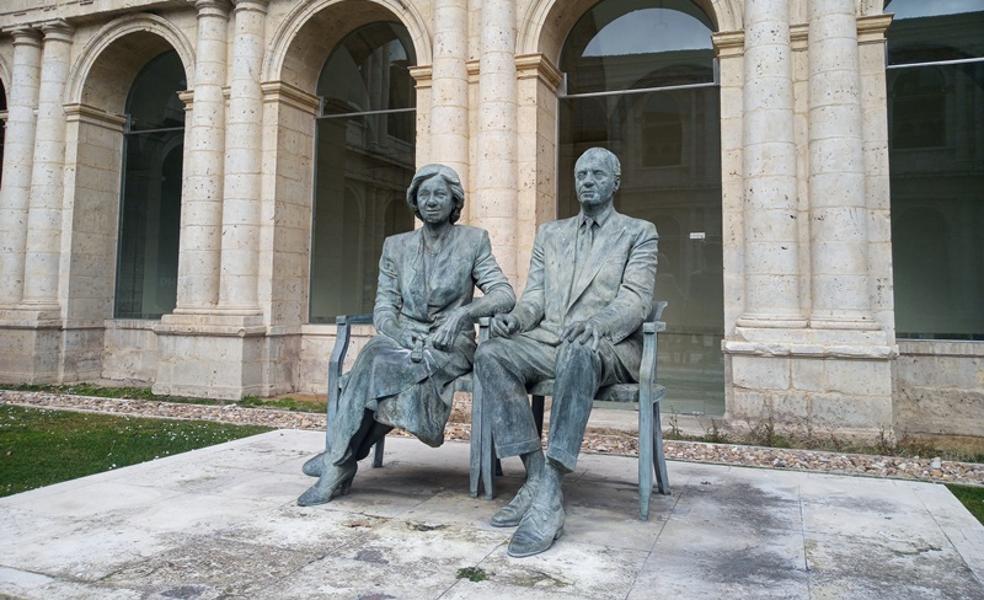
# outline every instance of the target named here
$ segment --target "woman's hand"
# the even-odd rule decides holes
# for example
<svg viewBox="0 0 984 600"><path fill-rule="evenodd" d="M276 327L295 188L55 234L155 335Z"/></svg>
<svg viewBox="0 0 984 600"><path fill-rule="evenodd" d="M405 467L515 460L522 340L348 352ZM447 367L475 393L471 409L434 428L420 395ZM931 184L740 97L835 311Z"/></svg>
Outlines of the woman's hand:
<svg viewBox="0 0 984 600"><path fill-rule="evenodd" d="M418 341L423 341L424 336L407 328L402 328L397 338L397 342L403 347L409 350L413 350Z"/></svg>
<svg viewBox="0 0 984 600"><path fill-rule="evenodd" d="M465 327L473 325L473 320L466 307L462 307L451 312L447 318L430 337L433 347L439 350L446 351L451 348L456 337Z"/></svg>

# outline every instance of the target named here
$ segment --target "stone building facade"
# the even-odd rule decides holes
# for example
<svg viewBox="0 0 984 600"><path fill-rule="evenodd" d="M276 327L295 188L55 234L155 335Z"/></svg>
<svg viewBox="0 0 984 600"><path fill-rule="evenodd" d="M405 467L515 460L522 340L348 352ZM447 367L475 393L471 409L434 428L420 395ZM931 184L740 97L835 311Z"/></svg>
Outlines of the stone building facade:
<svg viewBox="0 0 984 600"><path fill-rule="evenodd" d="M620 210L653 220L662 234L659 295L670 300L660 358L673 410L857 433L984 435L984 96L981 71L984 7L972 0L937 13L908 0L572 0L6 0L0 8L0 78L5 125L0 192L0 380L10 382L141 381L162 393L228 398L323 390L336 315L369 310L382 237L414 226L400 197L416 165L442 161L460 172L468 194L463 221L488 229L501 267L521 290L537 224L575 212L569 179L574 157L588 145L608 145L624 158Z"/></svg>

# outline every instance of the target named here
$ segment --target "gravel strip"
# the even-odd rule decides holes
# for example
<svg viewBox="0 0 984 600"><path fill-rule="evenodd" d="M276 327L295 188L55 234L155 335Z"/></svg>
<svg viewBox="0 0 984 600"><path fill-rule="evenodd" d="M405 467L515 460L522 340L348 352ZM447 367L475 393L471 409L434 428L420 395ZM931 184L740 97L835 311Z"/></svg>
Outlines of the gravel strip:
<svg viewBox="0 0 984 600"><path fill-rule="evenodd" d="M665 441L667 459L704 463L902 479L984 486L984 464L940 460L936 458L920 458L851 454L819 451L683 441ZM65 395L42 392L27 392L0 390L0 403L39 408L62 409L144 417L211 421L282 428L315 430L324 428L324 417L318 414L259 408L246 408L234 405L203 405ZM600 433L589 428L582 448L589 453L638 456L638 439L634 433ZM446 439L467 440L470 434L470 424L451 421L446 430ZM394 435L407 435L401 431Z"/></svg>

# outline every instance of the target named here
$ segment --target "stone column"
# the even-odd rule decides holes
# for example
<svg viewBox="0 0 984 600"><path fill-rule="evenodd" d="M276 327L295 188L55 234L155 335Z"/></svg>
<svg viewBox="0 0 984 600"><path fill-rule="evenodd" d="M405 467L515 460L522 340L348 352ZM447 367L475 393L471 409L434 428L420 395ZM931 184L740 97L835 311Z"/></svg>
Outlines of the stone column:
<svg viewBox="0 0 984 600"><path fill-rule="evenodd" d="M38 101L41 48L39 30L24 27L12 30L14 51L4 148L2 185L0 189L0 306L12 307L22 300L29 200L30 196L36 122L34 111Z"/></svg>
<svg viewBox="0 0 984 600"><path fill-rule="evenodd" d="M224 313L259 314L258 293L261 169L262 92L259 79L264 49L264 30L267 0L234 0L235 36L233 43L233 56L225 147L225 176L222 212L221 267L219 297L220 308Z"/></svg>
<svg viewBox="0 0 984 600"><path fill-rule="evenodd" d="M456 170L462 179L463 187L468 188L469 165L468 96L468 75L466 66L468 46L468 13L466 0L436 0L434 7L434 52L432 69L430 127L431 125L430 161L444 164Z"/></svg>
<svg viewBox="0 0 984 600"><path fill-rule="evenodd" d="M812 294L811 327L826 329L871 329L876 327L871 313L867 269L867 218L857 25L854 0L811 0L809 23L809 120L810 178L809 182L812 276Z"/></svg>
<svg viewBox="0 0 984 600"><path fill-rule="evenodd" d="M516 35L515 0L484 0L481 11L482 46L479 80L479 120L476 193L477 199L472 215L474 223L488 230L498 262L511 281L516 282L518 273L516 254L517 177L516 168L516 133L517 117L515 49Z"/></svg>
<svg viewBox="0 0 984 600"><path fill-rule="evenodd" d="M191 0L198 11L198 24L193 106L189 128L190 147L186 149L187 165L182 192L182 205L176 314L202 313L214 308L218 299L221 240L225 127L224 121L225 101L223 93L226 71L226 38L228 7L225 0Z"/></svg>
<svg viewBox="0 0 984 600"><path fill-rule="evenodd" d="M800 307L798 274L797 189L788 5L787 0L747 0L745 4L745 41L743 107L744 239L745 257L745 310L736 323L741 327L772 327L799 328L807 325Z"/></svg>
<svg viewBox="0 0 984 600"><path fill-rule="evenodd" d="M40 80L27 235L23 306L32 310L58 311L58 290L61 237L66 123L63 97L69 67L72 38L72 29L63 19L42 24L43 42Z"/></svg>

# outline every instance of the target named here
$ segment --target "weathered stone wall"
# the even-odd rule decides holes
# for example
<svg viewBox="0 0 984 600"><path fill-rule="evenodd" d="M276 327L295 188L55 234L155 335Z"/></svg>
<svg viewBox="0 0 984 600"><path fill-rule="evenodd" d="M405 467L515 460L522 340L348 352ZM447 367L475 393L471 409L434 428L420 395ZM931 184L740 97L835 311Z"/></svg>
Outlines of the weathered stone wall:
<svg viewBox="0 0 984 600"><path fill-rule="evenodd" d="M596 0L142 0L98 2L7 0L0 9L0 77L8 93L7 141L0 205L0 380L65 381L98 377L144 381L163 392L218 396L323 390L335 327L308 324L317 75L330 51L350 30L378 19L399 20L407 27L417 55L417 162L444 161L461 172L468 199L463 221L489 229L498 260L515 284L523 286L536 226L557 216L557 106L563 77L556 67L567 31ZM771 420L784 427L830 428L872 435L883 430L984 435L980 343L901 342L901 356L894 334L884 44L890 18L881 14L881 0L696 0L714 21L720 78L726 405L728 419L746 422ZM168 49L176 50L187 72L185 162L178 309L158 322L113 321L123 106L132 79L147 60ZM349 364L370 333L355 336Z"/></svg>

